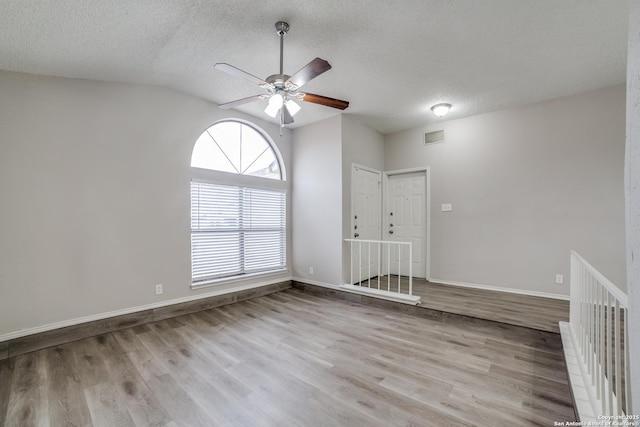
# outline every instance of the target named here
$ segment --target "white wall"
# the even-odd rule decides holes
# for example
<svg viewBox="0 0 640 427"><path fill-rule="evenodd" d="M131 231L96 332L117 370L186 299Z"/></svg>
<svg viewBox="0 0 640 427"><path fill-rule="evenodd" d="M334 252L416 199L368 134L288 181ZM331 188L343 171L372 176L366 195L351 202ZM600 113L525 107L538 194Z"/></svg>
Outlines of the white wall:
<svg viewBox="0 0 640 427"><path fill-rule="evenodd" d="M292 234L294 251L293 258L293 277L307 281L332 285L339 285L342 277L342 182L341 115L333 117L293 130L292 205ZM314 273L310 274L309 267L313 267Z"/></svg>
<svg viewBox="0 0 640 427"><path fill-rule="evenodd" d="M638 415L640 408L640 0L632 0L630 4L629 23L629 39L627 68L627 131L625 173L626 219L628 285L629 319L630 328L629 332L631 359L632 406Z"/></svg>
<svg viewBox="0 0 640 427"><path fill-rule="evenodd" d="M351 204L352 180L352 164L357 164L379 170L384 170L384 136L378 132L368 127L349 115L342 115L342 173L343 179L342 183L343 209L342 215L343 239L352 237ZM350 279L350 255L349 246L345 243L343 247L343 283L348 283Z"/></svg>
<svg viewBox="0 0 640 427"><path fill-rule="evenodd" d="M346 282L349 270L349 254L342 240L350 236L351 182L351 164L356 163L381 170L383 166L383 135L347 115L339 115L293 130L293 225L292 229L294 252L293 277L309 282L337 286ZM313 267L314 273L310 273L309 267Z"/></svg>
<svg viewBox="0 0 640 427"><path fill-rule="evenodd" d="M191 291L189 201L190 161L191 151L198 136L215 121L232 116L249 120L268 131L280 149L286 168L290 170L290 131L280 138L277 126L229 111L221 110L211 103L164 89L0 72L0 243L0 336L57 322L212 292L231 287L227 285ZM164 284L164 295L154 295L154 284Z"/></svg>
<svg viewBox="0 0 640 427"><path fill-rule="evenodd" d="M625 86L620 85L585 94L457 120L446 121L385 136L385 170L424 166L431 166L431 279L476 284L552 294L569 295L569 251L575 249L611 280L625 290L623 167L624 158ZM423 146L424 132L445 130L446 143ZM440 212L441 203L453 203L453 212ZM564 274L565 285L555 285L555 274Z"/></svg>

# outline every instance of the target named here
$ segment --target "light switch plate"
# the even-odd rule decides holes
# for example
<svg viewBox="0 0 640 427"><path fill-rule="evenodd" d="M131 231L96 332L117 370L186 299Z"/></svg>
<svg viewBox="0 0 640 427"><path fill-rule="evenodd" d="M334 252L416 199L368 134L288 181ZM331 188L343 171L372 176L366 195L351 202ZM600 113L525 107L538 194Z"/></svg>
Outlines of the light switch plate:
<svg viewBox="0 0 640 427"><path fill-rule="evenodd" d="M452 204L450 203L443 203L441 206L441 211L444 212L451 212L452 210Z"/></svg>

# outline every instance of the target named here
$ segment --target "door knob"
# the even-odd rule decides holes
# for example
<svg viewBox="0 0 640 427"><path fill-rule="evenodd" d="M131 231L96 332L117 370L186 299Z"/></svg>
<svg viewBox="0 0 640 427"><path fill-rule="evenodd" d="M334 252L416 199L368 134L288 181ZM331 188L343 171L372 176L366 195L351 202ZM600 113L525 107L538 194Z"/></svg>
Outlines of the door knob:
<svg viewBox="0 0 640 427"><path fill-rule="evenodd" d="M393 234L394 233L393 230L389 230L389 234Z"/></svg>
<svg viewBox="0 0 640 427"><path fill-rule="evenodd" d="M354 233L354 238L358 238L359 236L359 234L358 233Z"/></svg>

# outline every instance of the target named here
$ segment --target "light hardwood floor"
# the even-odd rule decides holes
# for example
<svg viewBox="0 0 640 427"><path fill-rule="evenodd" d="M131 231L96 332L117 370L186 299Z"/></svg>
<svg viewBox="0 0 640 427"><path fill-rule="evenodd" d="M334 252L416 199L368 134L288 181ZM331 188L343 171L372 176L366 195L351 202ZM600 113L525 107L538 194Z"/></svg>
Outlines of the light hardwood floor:
<svg viewBox="0 0 640 427"><path fill-rule="evenodd" d="M421 297L422 301L419 307L494 321L557 333L559 333L559 322L569 320L569 301L557 299L498 291L441 284L415 278L413 282L413 294ZM407 278L401 278L400 290L404 293L408 293L408 282ZM377 277L370 282L364 280L362 286L370 286L377 288ZM395 292L398 288L397 278L393 279L391 289ZM387 280L386 275L381 281L382 289L387 290Z"/></svg>
<svg viewBox="0 0 640 427"><path fill-rule="evenodd" d="M413 293L422 297L421 307L439 310L459 314L552 332L559 333L559 321L569 321L569 301L543 297L447 285L417 279Z"/></svg>
<svg viewBox="0 0 640 427"><path fill-rule="evenodd" d="M133 425L198 426L551 426L554 422L574 419L559 335L541 331L460 317L438 321L290 289L263 297L85 339L0 361L0 425L19 426L128 426Z"/></svg>

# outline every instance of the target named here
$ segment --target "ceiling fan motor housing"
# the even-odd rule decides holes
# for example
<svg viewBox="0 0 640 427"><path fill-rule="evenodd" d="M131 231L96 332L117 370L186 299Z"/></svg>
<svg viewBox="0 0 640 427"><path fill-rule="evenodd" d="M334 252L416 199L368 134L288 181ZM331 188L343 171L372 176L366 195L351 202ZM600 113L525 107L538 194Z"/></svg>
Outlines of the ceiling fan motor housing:
<svg viewBox="0 0 640 427"><path fill-rule="evenodd" d="M283 74L275 74L270 76L265 79L266 82L272 84L277 88L280 89L284 89L285 87L285 83L290 77L289 75Z"/></svg>

